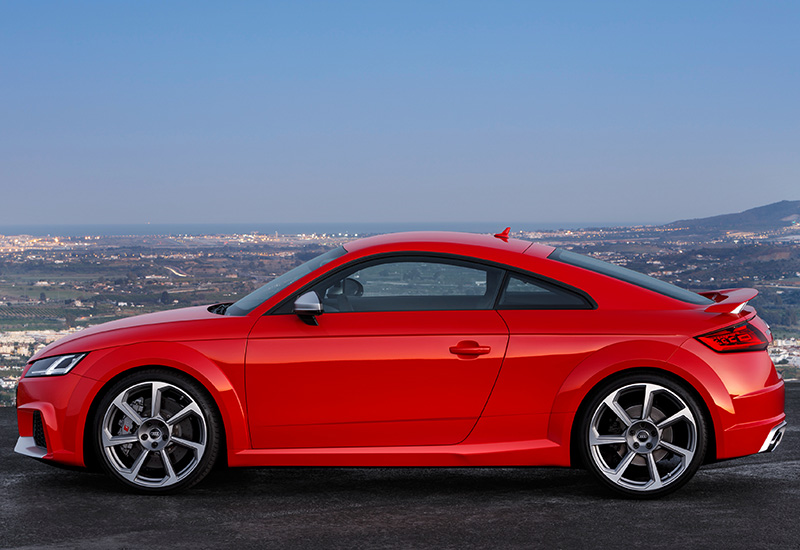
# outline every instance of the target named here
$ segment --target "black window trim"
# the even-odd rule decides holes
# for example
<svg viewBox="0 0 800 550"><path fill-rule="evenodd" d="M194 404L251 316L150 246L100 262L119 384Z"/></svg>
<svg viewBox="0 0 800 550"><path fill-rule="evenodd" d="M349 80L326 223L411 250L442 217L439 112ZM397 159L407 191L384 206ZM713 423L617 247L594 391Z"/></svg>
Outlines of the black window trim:
<svg viewBox="0 0 800 550"><path fill-rule="evenodd" d="M393 251L366 256L339 266L332 271L303 285L300 289L292 293L267 311L263 315L294 315L292 305L297 298L328 278L334 277L341 272L364 263L386 258L419 257L428 257L454 260L501 269L503 273L492 309L484 309L475 311L492 311L530 310L543 311L578 310L595 310L598 306L594 299L585 291L554 279L512 266L488 260L455 254L426 251ZM587 307L572 306L566 307L504 307L502 310L498 308L499 302L509 278L510 273L518 274L550 285L579 296L586 301Z"/></svg>
<svg viewBox="0 0 800 550"><path fill-rule="evenodd" d="M494 309L498 311L517 311L521 310L536 311L588 310L592 310L597 309L597 304L586 292L561 282L556 281L540 275L536 275L526 271L518 269L510 269L506 268L506 273L502 282L495 302ZM512 274L534 280L535 281L541 283L544 288L553 287L566 293L575 295L584 301L584 305L565 305L554 307L545 305L539 306L522 305L516 306L506 306L500 307L500 303L510 281Z"/></svg>

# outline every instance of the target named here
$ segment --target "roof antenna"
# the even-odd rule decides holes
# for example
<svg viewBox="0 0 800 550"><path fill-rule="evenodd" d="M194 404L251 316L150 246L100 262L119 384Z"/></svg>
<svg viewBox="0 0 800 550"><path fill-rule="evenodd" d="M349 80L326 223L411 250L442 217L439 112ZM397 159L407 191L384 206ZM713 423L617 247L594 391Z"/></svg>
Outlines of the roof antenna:
<svg viewBox="0 0 800 550"><path fill-rule="evenodd" d="M504 231L501 233L494 234L494 237L503 240L504 242L508 242L511 227L506 227Z"/></svg>

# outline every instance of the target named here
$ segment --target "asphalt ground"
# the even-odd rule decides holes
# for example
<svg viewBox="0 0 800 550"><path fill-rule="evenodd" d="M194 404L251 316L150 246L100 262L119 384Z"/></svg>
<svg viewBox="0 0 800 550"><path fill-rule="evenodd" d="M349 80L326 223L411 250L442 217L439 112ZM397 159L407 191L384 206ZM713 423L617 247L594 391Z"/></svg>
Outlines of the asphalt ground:
<svg viewBox="0 0 800 550"><path fill-rule="evenodd" d="M787 383L787 414L790 425L783 443L776 451L703 467L689 484L676 493L658 501L630 501L609 496L583 471L553 468L293 468L219 470L189 492L175 496L140 496L127 493L102 475L59 470L12 452L17 435L14 409L0 409L0 547L5 548L415 548L705 548L800 548L800 442L797 420L800 409L800 383Z"/></svg>

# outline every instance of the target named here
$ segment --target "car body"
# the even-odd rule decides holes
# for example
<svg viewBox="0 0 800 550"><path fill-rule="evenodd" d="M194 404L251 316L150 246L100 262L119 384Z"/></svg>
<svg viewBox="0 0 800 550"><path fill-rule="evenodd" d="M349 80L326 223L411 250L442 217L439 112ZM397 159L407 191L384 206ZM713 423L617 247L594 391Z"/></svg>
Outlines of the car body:
<svg viewBox="0 0 800 550"><path fill-rule="evenodd" d="M53 343L32 357L18 387L19 452L47 462L80 467L101 465L107 472L132 488L148 492L172 492L198 482L218 459L234 466L587 466L608 488L632 497L662 496L685 483L701 463L774 450L784 432L784 385L765 349L771 338L768 327L746 303L756 292L738 288L699 295L568 251L507 237L443 232L420 232L377 236L350 242L290 272L234 304L178 309L115 321L86 329Z"/></svg>

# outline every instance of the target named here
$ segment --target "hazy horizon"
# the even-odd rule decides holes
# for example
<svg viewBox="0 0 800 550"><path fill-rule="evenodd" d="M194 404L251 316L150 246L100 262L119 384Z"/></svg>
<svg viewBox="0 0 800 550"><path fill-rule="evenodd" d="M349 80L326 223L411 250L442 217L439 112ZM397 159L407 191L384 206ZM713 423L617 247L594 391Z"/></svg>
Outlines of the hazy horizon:
<svg viewBox="0 0 800 550"><path fill-rule="evenodd" d="M100 223L44 224L0 224L0 235L56 236L61 237L135 235L139 236L184 234L191 235L211 234L254 233L266 234L276 232L280 234L370 234L406 231L461 231L481 233L496 232L510 226L512 231L563 230L667 225L676 221L642 221L625 223L605 221L568 221L552 222L511 220L495 221L474 221L466 220L444 221L431 220L421 221L310 221L272 222L263 221L245 222L198 222L194 221L158 223ZM758 204L747 209L769 206Z"/></svg>
<svg viewBox="0 0 800 550"><path fill-rule="evenodd" d="M486 222L455 221L449 222L295 222L214 223L112 224L56 224L0 225L0 235L10 236L19 235L64 237L136 235L141 236L187 234L185 235L251 233L268 234L276 232L283 235L296 234L330 234L347 233L351 235L385 233L408 231L458 231L480 233L500 232L509 225L513 231L564 230L619 227L629 225L609 222L561 222L547 223L506 221L502 222ZM641 223L632 225L653 225Z"/></svg>

